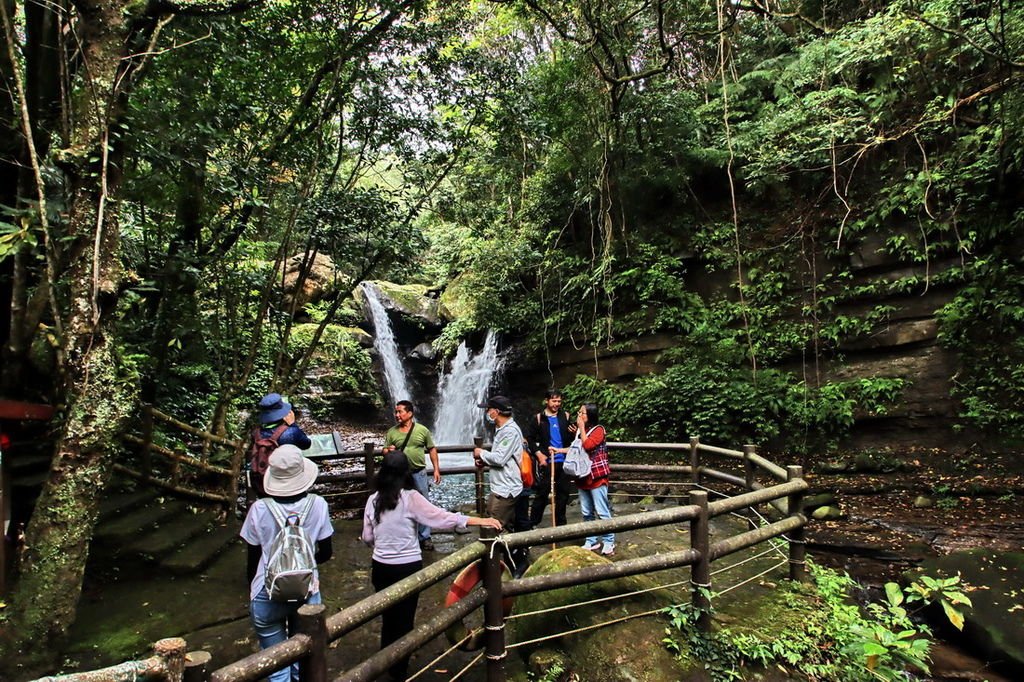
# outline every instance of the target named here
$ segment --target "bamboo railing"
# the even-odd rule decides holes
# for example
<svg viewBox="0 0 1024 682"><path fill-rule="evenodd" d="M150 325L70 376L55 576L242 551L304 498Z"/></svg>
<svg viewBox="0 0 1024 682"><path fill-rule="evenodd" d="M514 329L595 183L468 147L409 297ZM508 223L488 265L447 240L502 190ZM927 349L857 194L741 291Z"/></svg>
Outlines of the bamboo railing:
<svg viewBox="0 0 1024 682"><path fill-rule="evenodd" d="M334 678L336 682L361 682L376 679L397 660L413 653L468 614L483 609L486 677L489 682L502 682L505 678L506 643L502 600L509 597L679 567L690 567L690 602L698 615L697 627L706 630L711 626L710 601L713 562L781 536L788 542L788 572L790 580L806 579L803 498L807 486L800 466L781 467L757 455L754 445L735 450L702 444L694 436L688 444L658 443L608 443L609 450L640 450L684 453L686 465L654 465L620 464L612 468L617 473L673 474L696 486L688 490L686 504L604 520L506 534L496 539L484 531L480 540L438 560L421 571L328 617L323 606L304 605L299 611L299 625L295 634L284 642L208 672L198 670L188 682L253 682L298 661L302 682L325 682L328 678L326 652L330 644L381 615L389 607L449 577L476 561L484 561L483 586L414 628L406 636ZM607 533L640 529L689 522L689 547L547 575L501 581L500 553L491 549L497 541L509 549L547 545ZM768 504L781 511L781 518L729 537L712 539L709 526L711 519ZM362 472L349 472L346 481L372 476L377 447L369 442L362 449L315 457L321 459L362 457L364 465ZM709 502L707 491L695 488L712 479L733 485L744 491L734 496ZM444 473L474 473L478 510L482 510L485 473L474 467L445 468ZM708 466L707 456L740 463L742 470L736 473ZM471 446L461 445L438 448L447 452L466 451ZM112 677L88 678L88 682L114 682ZM760 475L771 480L763 485L757 480ZM69 682L85 682L86 678L69 678Z"/></svg>

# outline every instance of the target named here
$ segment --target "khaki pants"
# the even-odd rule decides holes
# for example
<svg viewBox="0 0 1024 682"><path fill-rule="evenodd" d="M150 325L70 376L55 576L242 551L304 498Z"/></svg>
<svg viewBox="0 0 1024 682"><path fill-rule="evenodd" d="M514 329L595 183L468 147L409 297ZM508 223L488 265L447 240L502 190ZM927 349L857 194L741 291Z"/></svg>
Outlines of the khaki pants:
<svg viewBox="0 0 1024 682"><path fill-rule="evenodd" d="M514 528L516 501L516 497L505 498L492 493L488 496L487 507L487 511L488 515L502 522L504 532L512 532Z"/></svg>

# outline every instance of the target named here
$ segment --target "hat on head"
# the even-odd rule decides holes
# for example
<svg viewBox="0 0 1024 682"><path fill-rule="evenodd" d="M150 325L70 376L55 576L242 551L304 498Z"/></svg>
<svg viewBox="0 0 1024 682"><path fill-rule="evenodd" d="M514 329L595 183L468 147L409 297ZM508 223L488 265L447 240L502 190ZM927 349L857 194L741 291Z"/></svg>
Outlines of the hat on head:
<svg viewBox="0 0 1024 682"><path fill-rule="evenodd" d="M270 393L263 397L259 404L260 414L259 418L261 423L267 424L279 421L285 417L292 409L292 405L283 399L279 393Z"/></svg>
<svg viewBox="0 0 1024 682"><path fill-rule="evenodd" d="M268 495L285 497L299 494L309 489L314 483L318 473L318 467L314 462L304 457L297 446L290 444L278 446L271 454L268 460L268 468L264 476L264 489Z"/></svg>
<svg viewBox="0 0 1024 682"><path fill-rule="evenodd" d="M507 397L500 395L495 395L490 397L484 402L479 404L477 407L489 409L493 408L498 410L501 414L511 414L513 409L511 401Z"/></svg>
<svg viewBox="0 0 1024 682"><path fill-rule="evenodd" d="M383 466L395 469L402 469L409 470L409 465L408 458L404 452L400 450L394 450L385 454L383 460Z"/></svg>

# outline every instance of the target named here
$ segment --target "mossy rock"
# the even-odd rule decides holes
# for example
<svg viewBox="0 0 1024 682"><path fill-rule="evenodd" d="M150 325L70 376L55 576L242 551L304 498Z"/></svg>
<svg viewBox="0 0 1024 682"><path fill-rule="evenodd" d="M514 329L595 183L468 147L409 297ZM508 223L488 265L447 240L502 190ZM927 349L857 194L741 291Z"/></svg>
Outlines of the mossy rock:
<svg viewBox="0 0 1024 682"><path fill-rule="evenodd" d="M804 510L808 511L825 506L834 505L836 501L836 495L832 492L823 492L805 497L804 502Z"/></svg>
<svg viewBox="0 0 1024 682"><path fill-rule="evenodd" d="M614 682L620 681L669 682L686 679L685 669L663 645L665 618L660 614L653 614L543 642L544 647L560 646L567 655L563 660L569 661L574 674L580 679ZM647 611L659 609L668 603L667 593L657 590L613 600L584 605L560 611L541 613L514 619L511 633L513 641L523 641L553 635ZM645 576L632 576L517 597L514 613L524 614L656 587L657 583ZM527 577L554 573L609 563L607 559L577 546L552 550L538 559L526 572ZM526 657L540 645L521 647L520 652Z"/></svg>
<svg viewBox="0 0 1024 682"><path fill-rule="evenodd" d="M984 549L975 549L924 560L919 567L919 573L933 577L948 577L960 575L973 607L964 609L965 622L962 637L973 648L982 652L991 660L998 661L1016 675L1013 679L1024 679L1024 618L1020 604L1024 588L1024 552L1002 552ZM944 624L945 618L940 610L936 608L934 621Z"/></svg>
<svg viewBox="0 0 1024 682"><path fill-rule="evenodd" d="M372 372L372 359L367 348L369 335L359 328L336 325L327 325L313 353L300 394L304 402L315 416L322 419L331 419L340 411L349 409L372 410L381 404L381 399L377 391L377 382ZM318 324L308 323L293 326L288 351L294 356L307 347L316 331Z"/></svg>
<svg viewBox="0 0 1024 682"><path fill-rule="evenodd" d="M441 327L442 321L439 312L438 299L425 295L429 288L425 285L415 284L406 284L402 285L380 280L370 282L380 291L383 306L387 309L396 312L403 316L420 320L434 327ZM365 306L365 293L362 287L357 287L353 293L356 302L361 306Z"/></svg>
<svg viewBox="0 0 1024 682"><path fill-rule="evenodd" d="M840 508L828 505L819 507L812 512L812 518L819 520L835 520L843 518L844 516Z"/></svg>
<svg viewBox="0 0 1024 682"><path fill-rule="evenodd" d="M439 299L439 313L444 320L451 321L458 319L471 319L475 316L477 304L474 295L474 289L469 277L463 274L457 277L449 283L442 293Z"/></svg>

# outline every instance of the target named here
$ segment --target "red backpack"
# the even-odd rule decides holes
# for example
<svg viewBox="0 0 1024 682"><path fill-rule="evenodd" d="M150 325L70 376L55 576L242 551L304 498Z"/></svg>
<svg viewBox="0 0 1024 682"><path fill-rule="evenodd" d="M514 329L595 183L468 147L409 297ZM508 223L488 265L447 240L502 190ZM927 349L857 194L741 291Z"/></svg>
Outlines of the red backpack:
<svg viewBox="0 0 1024 682"><path fill-rule="evenodd" d="M250 468L252 473L251 479L252 485L260 496L264 496L263 481L263 476L267 469L269 457L279 445L278 441L284 432L288 428L288 424L281 423L268 437L261 436L261 430L258 426L253 432L249 453Z"/></svg>

